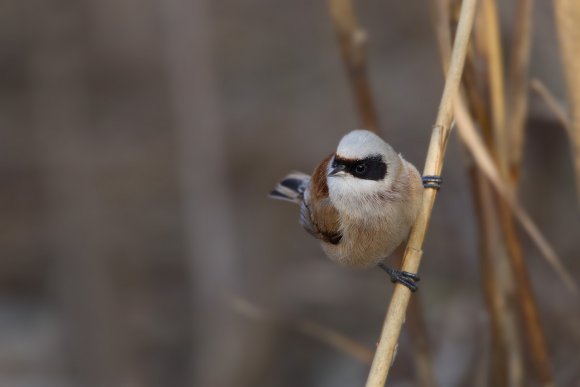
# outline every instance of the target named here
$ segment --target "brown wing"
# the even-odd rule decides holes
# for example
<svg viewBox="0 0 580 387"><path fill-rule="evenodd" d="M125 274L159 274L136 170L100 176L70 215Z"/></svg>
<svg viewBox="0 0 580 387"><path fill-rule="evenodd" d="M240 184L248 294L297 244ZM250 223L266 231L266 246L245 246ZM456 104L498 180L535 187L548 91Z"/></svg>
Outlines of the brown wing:
<svg viewBox="0 0 580 387"><path fill-rule="evenodd" d="M330 201L328 196L327 175L327 167L334 154L331 154L319 164L313 173L311 178L309 194L302 203L301 210L301 223L307 231L317 238L328 243L334 244L338 244L342 237L339 230L339 217L338 212Z"/></svg>

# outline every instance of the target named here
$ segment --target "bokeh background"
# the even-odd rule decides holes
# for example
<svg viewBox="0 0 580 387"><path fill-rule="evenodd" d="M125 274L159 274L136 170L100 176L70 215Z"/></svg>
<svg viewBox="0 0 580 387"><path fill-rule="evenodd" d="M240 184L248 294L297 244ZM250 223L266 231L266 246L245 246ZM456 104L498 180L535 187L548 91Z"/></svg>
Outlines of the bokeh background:
<svg viewBox="0 0 580 387"><path fill-rule="evenodd" d="M21 387L68 386L348 386L364 384L369 365L298 328L301 320L341 333L373 351L393 287L381 270L350 271L326 261L319 245L299 227L297 207L265 198L277 180L290 170L309 171L334 148L342 135L359 125L325 1L217 0L2 0L0 18L0 385ZM463 150L454 135L447 154L443 187L437 201L425 247L420 295L437 379L441 386L472 386L488 352L489 334L480 276L477 233ZM384 138L421 170L443 83L428 2L357 1L358 16L368 35L369 72ZM538 98L532 95L521 195L522 202L555 248L574 278L580 278L580 229L569 146L564 132ZM569 293L526 237L524 243L558 386L580 386L580 300ZM550 2L536 1L531 75L542 79L561 99L565 96ZM406 331L402 335L390 386L415 386L413 343ZM503 25L509 26L514 2L500 2Z"/></svg>

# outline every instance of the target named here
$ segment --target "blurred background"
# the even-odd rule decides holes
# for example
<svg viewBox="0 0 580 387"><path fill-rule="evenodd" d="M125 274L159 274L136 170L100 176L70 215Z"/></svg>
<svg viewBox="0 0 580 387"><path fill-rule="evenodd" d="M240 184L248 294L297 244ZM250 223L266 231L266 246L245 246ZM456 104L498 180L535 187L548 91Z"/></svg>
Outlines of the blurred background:
<svg viewBox="0 0 580 387"><path fill-rule="evenodd" d="M362 386L370 365L321 338L327 332L340 332L370 354L374 350L393 286L381 270L351 271L327 262L317 242L299 227L297 207L265 198L278 179L291 170L309 171L334 148L342 135L359 125L335 34L325 1L210 0L3 0L0 17L0 385L24 387L63 386ZM444 167L444 184L437 201L425 247L420 295L436 377L440 386L471 386L489 346L488 321L481 285L476 226L462 146L453 135ZM443 80L428 2L357 1L358 16L368 35L368 65L383 137L421 170L442 89ZM569 144L564 131L539 99L532 94L520 198L576 280L580 274L580 229ZM558 386L580 386L580 300L566 289L526 236L522 239ZM565 95L550 3L536 2L531 75L541 79L562 99ZM404 329L390 381L391 386L415 386L413 337ZM509 25L513 11L512 2L501 2L501 22Z"/></svg>

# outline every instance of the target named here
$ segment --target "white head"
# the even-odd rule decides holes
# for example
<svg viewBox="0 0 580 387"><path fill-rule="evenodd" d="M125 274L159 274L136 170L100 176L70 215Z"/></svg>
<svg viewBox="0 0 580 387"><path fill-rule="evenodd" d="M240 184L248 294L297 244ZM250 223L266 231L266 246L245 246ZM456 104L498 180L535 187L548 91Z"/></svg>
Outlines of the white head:
<svg viewBox="0 0 580 387"><path fill-rule="evenodd" d="M402 164L402 159L393 149L377 135L367 130L355 130L342 137L334 157L329 164L327 175L330 201L341 211L345 211L354 215L369 216L384 205L384 199L392 194L392 188Z"/></svg>

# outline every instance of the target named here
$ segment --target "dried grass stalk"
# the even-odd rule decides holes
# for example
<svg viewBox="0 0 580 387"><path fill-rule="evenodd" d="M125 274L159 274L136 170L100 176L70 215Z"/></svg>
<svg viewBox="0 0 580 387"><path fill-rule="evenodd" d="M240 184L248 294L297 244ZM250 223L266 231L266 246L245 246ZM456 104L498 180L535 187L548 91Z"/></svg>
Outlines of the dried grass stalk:
<svg viewBox="0 0 580 387"><path fill-rule="evenodd" d="M345 354L350 356L364 364L370 364L372 359L372 354L371 350L350 337L334 329L311 320L305 319L295 319L279 316L262 308L243 298L236 296L231 296L230 302L234 310L256 321L282 325L290 329L321 342Z"/></svg>
<svg viewBox="0 0 580 387"><path fill-rule="evenodd" d="M495 155L502 175L507 174L508 168L508 137L505 130L505 93L503 67L503 61L497 6L495 0L483 0L483 18L486 28L482 30L485 47L485 51L488 67L487 72L490 91L491 111L491 116L494 144L496 151Z"/></svg>
<svg viewBox="0 0 580 387"><path fill-rule="evenodd" d="M449 68L437 117L432 133L424 170L424 175L440 175L443 166L444 157L452 123L454 102L458 93L469 40L472 28L476 5L476 0L464 0L462 8ZM390 367L393 361L398 340L411 294L409 289L397 283L387 313L381 336L366 385L368 387L381 387L385 384ZM421 211L411 232L404 258L402 270L410 272L417 272L419 267L422 255L422 247L428 226L437 191L432 189L427 189L424 193Z"/></svg>
<svg viewBox="0 0 580 387"><path fill-rule="evenodd" d="M568 115L565 110L561 105L556 98L542 82L538 79L535 78L531 80L530 86L533 91L537 93L566 131L572 141L573 135L573 131L571 123L569 119Z"/></svg>
<svg viewBox="0 0 580 387"><path fill-rule="evenodd" d="M508 346L506 335L508 330L505 326L506 321L505 317L507 312L504 291L498 286L500 280L496 274L494 267L493 256L496 252L497 241L494 237L498 220L496 216L491 188L488 181L483 174L475 165L469 169L473 190L475 207L477 212L481 260L481 268L485 299L489 313L491 340L491 352L490 361L491 377L490 381L492 386L500 387L507 386L508 376L508 360L507 356Z"/></svg>
<svg viewBox="0 0 580 387"><path fill-rule="evenodd" d="M532 33L533 0L518 0L514 24L513 39L511 49L511 58L509 72L509 80L507 100L509 113L508 120L508 124L510 139L510 151L509 156L510 172L511 182L515 185L519 178L521 162L523 152L525 123L528 109L528 78L531 47Z"/></svg>
<svg viewBox="0 0 580 387"><path fill-rule="evenodd" d="M348 73L358 110L358 114L361 122L365 127L377 133L379 132L379 126L377 116L374 108L375 104L368 86L368 75L366 71L364 47L360 46L360 40L356 36L365 36L363 32L358 25L352 0L329 0L328 4L332 18L342 50L342 55L345 66L349 69ZM409 310L409 332L413 345L416 350L414 355L416 374L419 385L423 387L437 387L432 366L431 354L427 331L421 310L420 301L417 295L411 304ZM359 43L359 47L351 47L355 43ZM356 69L357 65L360 69Z"/></svg>
<svg viewBox="0 0 580 387"><path fill-rule="evenodd" d="M366 54L365 49L367 37L366 32L359 27L353 7L352 0L328 0L328 4L332 20L336 30L344 62L346 66L351 86L361 122L363 127L376 133L379 132L378 120L369 83L366 62Z"/></svg>
<svg viewBox="0 0 580 387"><path fill-rule="evenodd" d="M457 121L458 131L462 141L470 152L478 166L498 193L506 202L516 218L535 244L546 260L556 272L568 289L575 294L579 291L576 282L565 268L561 260L552 247L535 224L516 199L508 184L502 178L489 153L486 149L482 140L478 133L463 101L457 100L455 110L455 117Z"/></svg>
<svg viewBox="0 0 580 387"><path fill-rule="evenodd" d="M580 21L580 2L577 0L555 0L554 3L557 29L567 87L570 110L572 134L571 138L577 186L578 202L580 206Z"/></svg>

